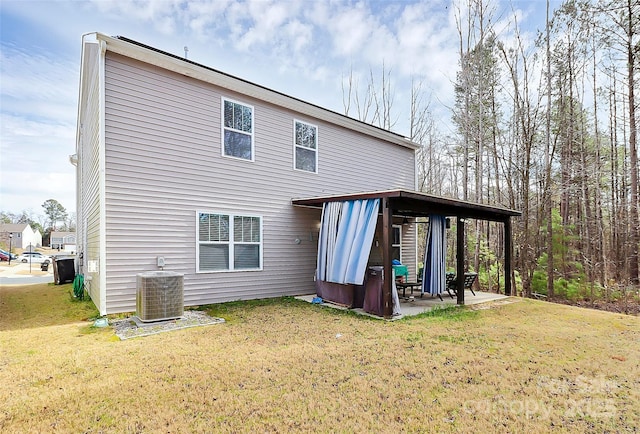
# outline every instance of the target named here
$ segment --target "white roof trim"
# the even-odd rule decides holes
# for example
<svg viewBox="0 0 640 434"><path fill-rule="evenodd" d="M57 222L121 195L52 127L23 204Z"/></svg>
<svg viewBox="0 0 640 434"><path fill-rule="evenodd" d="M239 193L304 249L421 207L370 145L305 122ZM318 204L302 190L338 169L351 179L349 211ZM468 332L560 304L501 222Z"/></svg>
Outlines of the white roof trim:
<svg viewBox="0 0 640 434"><path fill-rule="evenodd" d="M379 139L411 149L418 149L419 145L406 138L391 132L356 120L340 114L266 88L194 63L177 58L119 39L96 32L96 39L106 42L106 50L131 58L233 91L315 118Z"/></svg>

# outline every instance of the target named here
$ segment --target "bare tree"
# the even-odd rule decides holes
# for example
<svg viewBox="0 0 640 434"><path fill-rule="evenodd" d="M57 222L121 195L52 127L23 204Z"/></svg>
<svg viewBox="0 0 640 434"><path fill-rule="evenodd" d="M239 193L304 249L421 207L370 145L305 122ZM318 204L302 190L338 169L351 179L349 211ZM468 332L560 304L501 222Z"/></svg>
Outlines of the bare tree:
<svg viewBox="0 0 640 434"><path fill-rule="evenodd" d="M353 68L351 69L346 79L343 76L342 85L343 107L345 115L349 116L353 105L355 106L356 118L361 121L389 130L393 129L397 122L398 117L394 115L393 108L395 93L392 84L392 71L387 68L383 61L380 77L380 82L378 85L373 69L369 68L369 74L365 89L361 90L359 87L359 81L354 76Z"/></svg>
<svg viewBox="0 0 640 434"><path fill-rule="evenodd" d="M551 173L551 125L552 91L551 60L550 29L550 19L549 0L547 0L546 5L545 39L546 61L546 93L547 103L545 121L546 119L545 138L545 156L544 160L545 168L545 187L544 191L545 201L546 236L547 262L547 294L549 298L554 298L554 256L552 210Z"/></svg>

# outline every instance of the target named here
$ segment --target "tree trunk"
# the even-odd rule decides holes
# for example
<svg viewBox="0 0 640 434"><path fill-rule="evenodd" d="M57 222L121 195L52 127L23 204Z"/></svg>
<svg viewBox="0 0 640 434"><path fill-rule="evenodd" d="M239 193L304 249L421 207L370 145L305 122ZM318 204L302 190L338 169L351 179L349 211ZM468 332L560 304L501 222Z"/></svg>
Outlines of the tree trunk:
<svg viewBox="0 0 640 434"><path fill-rule="evenodd" d="M634 50L639 49L634 44L634 14L632 0L627 0L627 17L628 23L626 52L627 50L627 67L629 124L630 124L629 137L631 181L631 203L630 212L631 246L629 272L630 281L634 284L639 284L638 244L640 241L639 202L638 189L638 156L636 144L637 128L635 112L635 98L634 94L635 88L635 65Z"/></svg>
<svg viewBox="0 0 640 434"><path fill-rule="evenodd" d="M546 1L546 39L547 77L546 83L547 89L546 135L545 160L545 205L547 252L547 295L550 299L554 297L554 256L552 215L551 166L551 161L550 157L551 149L551 127L552 93L551 61L550 38L549 7L549 0Z"/></svg>

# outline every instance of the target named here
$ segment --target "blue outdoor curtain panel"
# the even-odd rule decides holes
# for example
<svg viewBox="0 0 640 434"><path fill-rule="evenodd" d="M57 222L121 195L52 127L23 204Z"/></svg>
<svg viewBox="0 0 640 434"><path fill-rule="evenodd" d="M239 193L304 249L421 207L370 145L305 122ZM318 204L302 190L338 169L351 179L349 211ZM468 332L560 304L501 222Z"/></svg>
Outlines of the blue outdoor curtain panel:
<svg viewBox="0 0 640 434"><path fill-rule="evenodd" d="M317 279L336 283L361 285L363 282L375 232L379 207L379 199L367 199L339 202L324 202L318 245Z"/></svg>
<svg viewBox="0 0 640 434"><path fill-rule="evenodd" d="M445 265L446 251L446 221L445 216L437 215L430 215L426 241L424 260L423 277L421 293L427 292L433 295L441 294L445 291L446 279L446 269Z"/></svg>

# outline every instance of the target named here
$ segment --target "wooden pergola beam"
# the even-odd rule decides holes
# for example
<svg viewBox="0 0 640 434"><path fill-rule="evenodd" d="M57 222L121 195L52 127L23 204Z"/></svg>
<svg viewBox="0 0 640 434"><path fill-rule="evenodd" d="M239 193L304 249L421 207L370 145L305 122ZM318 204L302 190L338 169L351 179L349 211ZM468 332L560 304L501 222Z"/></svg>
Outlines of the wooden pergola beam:
<svg viewBox="0 0 640 434"><path fill-rule="evenodd" d="M464 258L465 230L464 232L465 222L463 218L458 217L457 220L456 230L457 236L456 261L456 271L457 305L464 305L464 277L465 269Z"/></svg>
<svg viewBox="0 0 640 434"><path fill-rule="evenodd" d="M383 234L382 238L383 248L383 286L382 290L383 308L383 316L386 318L391 318L393 311L392 286L393 282L392 260L392 253L393 233L392 229L393 219L393 211L386 196L381 199L381 205L383 225Z"/></svg>
<svg viewBox="0 0 640 434"><path fill-rule="evenodd" d="M504 222L504 245L505 253L504 251L505 283L505 295L512 296L512 242L511 223L511 219L507 217Z"/></svg>

